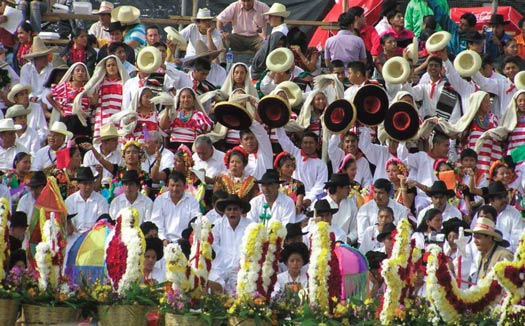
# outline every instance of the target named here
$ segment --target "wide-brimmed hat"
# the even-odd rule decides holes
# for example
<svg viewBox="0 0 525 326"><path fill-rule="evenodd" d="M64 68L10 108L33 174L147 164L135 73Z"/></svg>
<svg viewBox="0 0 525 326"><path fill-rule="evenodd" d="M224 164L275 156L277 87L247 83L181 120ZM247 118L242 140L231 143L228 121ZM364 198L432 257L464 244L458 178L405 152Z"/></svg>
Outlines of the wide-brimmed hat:
<svg viewBox="0 0 525 326"><path fill-rule="evenodd" d="M51 64L53 67L53 71L56 70L66 70L66 72L69 68L69 67L66 62L60 55L55 53L53 56L53 58Z"/></svg>
<svg viewBox="0 0 525 326"><path fill-rule="evenodd" d="M32 90L32 89L30 85L16 84L17 85L13 86L7 95L7 99L11 102L14 103L15 101L15 96L22 91L27 90L30 94Z"/></svg>
<svg viewBox="0 0 525 326"><path fill-rule="evenodd" d="M357 112L357 120L363 124L369 126L375 126L383 122L387 112L389 103L388 96L382 88L376 85L365 85L358 90L354 97L353 102Z"/></svg>
<svg viewBox="0 0 525 326"><path fill-rule="evenodd" d="M29 187L45 186L47 183L47 178L44 172L40 171L36 171L32 176L29 183L26 185Z"/></svg>
<svg viewBox="0 0 525 326"><path fill-rule="evenodd" d="M119 134L117 129L113 123L110 122L105 124L100 128L100 135L98 139L97 138L97 142L100 142L107 139L118 138Z"/></svg>
<svg viewBox="0 0 525 326"><path fill-rule="evenodd" d="M383 228L382 232L378 234L377 239L378 242L383 242L387 236L391 235L391 234L395 229L396 231L396 225L393 223L388 223L384 225Z"/></svg>
<svg viewBox="0 0 525 326"><path fill-rule="evenodd" d="M68 131L66 126L63 122L57 121L55 121L49 130L51 132L53 132L61 134L66 136L67 137L71 138L73 137L73 133L69 131Z"/></svg>
<svg viewBox="0 0 525 326"><path fill-rule="evenodd" d="M44 56L51 52L51 49L47 47L43 41L38 35L33 38L33 42L31 48L31 52L23 56L24 59L30 59L32 58Z"/></svg>
<svg viewBox="0 0 525 326"><path fill-rule="evenodd" d="M287 18L291 12L286 10L287 9L286 6L280 3L273 3L269 10L267 12L263 13L263 15L267 15L276 16Z"/></svg>
<svg viewBox="0 0 525 326"><path fill-rule="evenodd" d="M216 55L224 51L224 49L210 50L204 42L200 40L196 40L194 45L195 49L195 55L189 57L184 60L185 65L192 65L195 60L199 58Z"/></svg>
<svg viewBox="0 0 525 326"><path fill-rule="evenodd" d="M288 238L296 236L302 236L308 234L308 232L303 232L301 227L301 223L288 223L286 226L287 232L286 237Z"/></svg>
<svg viewBox="0 0 525 326"><path fill-rule="evenodd" d="M314 205L314 210L315 214L326 212L331 212L329 213L333 214L337 213L338 209L339 208L333 208L331 207L329 202L325 199L323 199L316 201L316 203Z"/></svg>
<svg viewBox="0 0 525 326"><path fill-rule="evenodd" d="M147 46L141 50L138 54L136 61L137 66L140 71L146 74L150 74L156 72L162 64L162 57L161 53L159 49L153 46Z"/></svg>
<svg viewBox="0 0 525 326"><path fill-rule="evenodd" d="M285 47L282 47L275 49L269 53L266 59L266 65L267 69L273 72L284 72L290 69L294 62L294 57L293 52L289 49Z"/></svg>
<svg viewBox="0 0 525 326"><path fill-rule="evenodd" d="M119 21L122 25L126 25L135 24L140 22L140 17L141 13L139 9L133 6L126 5L122 5L113 9L111 12L111 19L114 21Z"/></svg>
<svg viewBox="0 0 525 326"><path fill-rule="evenodd" d="M419 57L419 52L418 43L419 45L418 38L416 37L414 37L413 42L407 46L407 59L410 60L410 64L412 65L416 65L418 63Z"/></svg>
<svg viewBox="0 0 525 326"><path fill-rule="evenodd" d="M500 181L496 181L489 184L488 189L487 195L489 198L493 197L502 196L506 196L508 193L508 191L504 184Z"/></svg>
<svg viewBox="0 0 525 326"><path fill-rule="evenodd" d="M288 102L282 99L281 97L272 95L267 95L262 98L259 102L257 108L257 112L262 122L271 128L279 128L285 126L290 120L291 114L291 110Z"/></svg>
<svg viewBox="0 0 525 326"><path fill-rule="evenodd" d="M431 35L427 40L425 44L426 48L427 51L431 53L440 51L447 47L448 43L449 43L451 38L451 34L449 32L445 31L439 31L441 32L436 32Z"/></svg>
<svg viewBox="0 0 525 326"><path fill-rule="evenodd" d="M412 104L404 101L399 101L393 103L388 110L384 120L384 130L391 139L398 141L407 141L417 136L419 128L419 114Z"/></svg>
<svg viewBox="0 0 525 326"><path fill-rule="evenodd" d="M252 117L246 108L239 104L234 102L227 101L223 101L218 103L215 105L214 114L217 121L226 127L230 129L237 130L246 130L251 126L252 122Z"/></svg>
<svg viewBox="0 0 525 326"><path fill-rule="evenodd" d="M164 28L164 30L167 35L167 39L169 40L175 44L182 50L186 49L187 45L187 41L174 27L168 26Z"/></svg>
<svg viewBox="0 0 525 326"><path fill-rule="evenodd" d="M27 219L27 215L25 212L21 211L15 211L12 215L10 221L10 226L11 228L20 227L26 227L28 226Z"/></svg>
<svg viewBox="0 0 525 326"><path fill-rule="evenodd" d="M92 14L111 14L111 13L114 8L114 4L110 2L106 1L102 1L98 10L96 9L92 11Z"/></svg>
<svg viewBox="0 0 525 326"><path fill-rule="evenodd" d="M510 242L503 238L503 234L500 230L496 229L495 228L495 232L499 234L502 237L500 241L496 240L494 241L500 246L506 248L510 246Z"/></svg>
<svg viewBox="0 0 525 326"><path fill-rule="evenodd" d="M469 229L469 225L463 220L457 217L455 217L443 222L442 227L442 233L445 234L446 239L450 233L452 232L459 233L459 227L463 227L464 231L468 229Z"/></svg>
<svg viewBox="0 0 525 326"><path fill-rule="evenodd" d="M301 89L295 82L289 81L283 81L277 85L276 90L281 89L279 90L283 90L286 94L291 108L295 107L301 104L303 99L302 97L303 93Z"/></svg>
<svg viewBox="0 0 525 326"><path fill-rule="evenodd" d="M13 132L22 129L22 126L14 124L13 119L9 118L4 118L6 119L0 119L0 132L4 132L11 131Z"/></svg>
<svg viewBox="0 0 525 326"><path fill-rule="evenodd" d="M487 218L478 218L476 221L476 226L472 229L465 230L474 234L482 234L490 236L492 236L496 242L501 242L502 240L502 235L495 230L495 226L494 221L491 220Z"/></svg>
<svg viewBox="0 0 525 326"><path fill-rule="evenodd" d="M469 77L473 76L477 72L478 72L482 65L482 59L480 55L476 51L470 50L466 50L459 53L456 57L454 61L454 67L460 76L465 77Z"/></svg>
<svg viewBox="0 0 525 326"><path fill-rule="evenodd" d="M206 8L199 8L195 17L192 17L193 22L194 21L199 20L210 20L215 18L215 17L211 15L211 13L210 9Z"/></svg>
<svg viewBox="0 0 525 326"><path fill-rule="evenodd" d="M382 70L382 75L384 79L387 83L394 84L402 84L406 82L410 76L411 72L410 64L407 59L397 56L388 59L385 63Z"/></svg>
<svg viewBox="0 0 525 326"><path fill-rule="evenodd" d="M229 195L226 199L218 201L216 204L217 209L222 212L224 212L225 208L229 205L238 205L241 209L242 213L244 214L250 211L251 207L250 203L246 201L240 199L238 195Z"/></svg>
<svg viewBox="0 0 525 326"><path fill-rule="evenodd" d="M145 239L146 243L146 251L149 250L154 250L156 254L156 261L159 261L163 256L163 252L164 248L162 240L158 238L147 238Z"/></svg>
<svg viewBox="0 0 525 326"><path fill-rule="evenodd" d="M119 21L111 21L107 29L104 29L104 31L109 32L107 33L118 30L122 31L125 29Z"/></svg>
<svg viewBox="0 0 525 326"><path fill-rule="evenodd" d="M94 176L92 169L89 167L81 167L78 171L76 177L72 179L78 181L94 181L97 177L98 176Z"/></svg>
<svg viewBox="0 0 525 326"><path fill-rule="evenodd" d="M510 21L506 21L503 15L501 14L493 14L491 17L489 24L490 25L506 25L510 23Z"/></svg>
<svg viewBox="0 0 525 326"><path fill-rule="evenodd" d="M121 179L122 184L123 183L130 182L135 182L138 186L140 183L140 177L137 171L135 170L127 170L123 175Z"/></svg>
<svg viewBox="0 0 525 326"><path fill-rule="evenodd" d="M328 130L334 133L344 133L353 126L355 122L357 117L356 108L352 103L345 99L340 99L334 101L328 105L323 115L323 120L324 124Z"/></svg>
<svg viewBox="0 0 525 326"><path fill-rule="evenodd" d="M455 195L454 191L447 188L446 183L440 180L436 180L432 185L428 191L425 193L430 197L434 196L432 195L437 195L441 194L450 197L454 197Z"/></svg>
<svg viewBox="0 0 525 326"><path fill-rule="evenodd" d="M262 179L257 180L256 183L261 184L279 184L284 182L280 180L279 175L277 171L273 169L267 169L266 171L261 178Z"/></svg>
<svg viewBox="0 0 525 326"><path fill-rule="evenodd" d="M8 109L5 115L5 118L13 118L22 116L27 115L30 113L31 113L31 109L26 109L23 105L17 104L8 108Z"/></svg>
<svg viewBox="0 0 525 326"><path fill-rule="evenodd" d="M325 190L327 187L336 186L348 186L351 184L349 176L345 173L334 173L329 180L330 181L325 182L325 187L324 185Z"/></svg>

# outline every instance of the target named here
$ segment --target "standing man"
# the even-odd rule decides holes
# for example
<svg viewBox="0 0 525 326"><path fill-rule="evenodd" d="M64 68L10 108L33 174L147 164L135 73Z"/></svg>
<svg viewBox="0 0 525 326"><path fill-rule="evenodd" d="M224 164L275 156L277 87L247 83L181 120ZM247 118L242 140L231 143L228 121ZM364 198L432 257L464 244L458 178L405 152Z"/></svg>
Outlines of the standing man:
<svg viewBox="0 0 525 326"><path fill-rule="evenodd" d="M325 60L326 66L330 66L330 62L334 60L341 60L346 67L350 62L359 61L366 63L366 50L365 45L362 39L354 34L354 25L355 17L349 13L342 13L338 19L339 30L338 34L327 39L325 49Z"/></svg>
<svg viewBox="0 0 525 326"><path fill-rule="evenodd" d="M367 24L365 14L364 7L356 6L349 9L348 13L352 14L355 18L354 23L354 29L357 30L365 45L366 50L372 57L374 60L382 51L382 45L381 47L379 36L376 30L373 26Z"/></svg>
<svg viewBox="0 0 525 326"><path fill-rule="evenodd" d="M266 22L263 14L269 10L269 6L264 3L257 0L239 0L227 6L217 17L217 27L223 39L225 48L230 48L234 51L257 51L261 45L264 37ZM232 34L228 33L223 29L228 23L232 23ZM259 31L262 31L263 37L259 36Z"/></svg>

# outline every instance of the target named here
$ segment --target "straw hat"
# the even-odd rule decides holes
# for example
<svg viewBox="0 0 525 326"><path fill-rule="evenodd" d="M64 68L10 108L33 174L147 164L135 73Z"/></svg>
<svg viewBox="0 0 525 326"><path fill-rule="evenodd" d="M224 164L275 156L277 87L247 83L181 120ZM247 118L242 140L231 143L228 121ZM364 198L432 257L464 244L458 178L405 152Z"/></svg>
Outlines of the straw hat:
<svg viewBox="0 0 525 326"><path fill-rule="evenodd" d="M285 18L289 16L290 12L290 11L285 10L287 9L285 5L278 3L273 3L268 12L263 13L263 15L268 15L284 17Z"/></svg>
<svg viewBox="0 0 525 326"><path fill-rule="evenodd" d="M195 49L195 55L187 58L186 60L185 58L185 64L190 65L192 64L194 60L204 57L209 56L213 56L223 51L223 49L219 50L210 50L204 42L200 40L197 40L194 45Z"/></svg>
<svg viewBox="0 0 525 326"><path fill-rule="evenodd" d="M69 131L68 131L66 126L63 122L57 121L55 121L49 131L52 132L58 133L70 138L73 137L73 133Z"/></svg>
<svg viewBox="0 0 525 326"><path fill-rule="evenodd" d="M164 30L167 35L167 39L176 44L183 49L187 47L187 41L174 27L168 26L164 28Z"/></svg>
<svg viewBox="0 0 525 326"><path fill-rule="evenodd" d="M111 12L111 19L114 21L118 21L124 25L130 25L135 24L140 22L140 17L141 13L139 9L133 6L124 5L113 9Z"/></svg>
<svg viewBox="0 0 525 326"><path fill-rule="evenodd" d="M9 92L7 96L7 98L10 102L14 103L15 101L15 96L19 93L25 90L26 90L30 93L32 90L31 86L27 85L20 84L16 84Z"/></svg>
<svg viewBox="0 0 525 326"><path fill-rule="evenodd" d="M151 46L147 46L140 51L137 57L136 62L138 68L142 73L150 74L158 70L162 63L162 57L160 51L155 47Z"/></svg>
<svg viewBox="0 0 525 326"><path fill-rule="evenodd" d="M13 119L9 118L5 118L7 119L0 119L0 132L15 131L22 129L22 126L18 125L16 125L13 123Z"/></svg>
<svg viewBox="0 0 525 326"><path fill-rule="evenodd" d="M474 234L482 234L490 236L492 236L496 242L501 242L502 238L501 234L496 231L494 222L491 220L487 218L478 218L476 222L476 224L474 228L470 230L470 229L465 230L465 231L470 232Z"/></svg>
<svg viewBox="0 0 525 326"><path fill-rule="evenodd" d="M100 132L100 137L96 140L99 142L108 139L114 138L118 138L119 136L118 131L114 124L110 122L110 123L105 124L101 127Z"/></svg>
<svg viewBox="0 0 525 326"><path fill-rule="evenodd" d="M67 70L70 68L60 55L54 53L53 58L51 63L53 67L53 69L63 69Z"/></svg>
<svg viewBox="0 0 525 326"><path fill-rule="evenodd" d="M215 17L211 15L211 11L207 8L199 8L196 16L191 18L193 21L200 20L210 20L215 18Z"/></svg>
<svg viewBox="0 0 525 326"><path fill-rule="evenodd" d="M288 98L289 103L292 108L298 106L302 101L302 91L299 86L295 83L291 81L285 81L280 83L279 83L276 88L277 89L283 90L286 94Z"/></svg>
<svg viewBox="0 0 525 326"><path fill-rule="evenodd" d="M407 54L408 58L411 62L412 65L416 65L418 62L419 57L418 48L418 41L417 37L414 37L413 42L407 46Z"/></svg>
<svg viewBox="0 0 525 326"><path fill-rule="evenodd" d="M285 72L291 68L294 62L294 57L293 52L289 49L285 47L275 49L269 53L266 59L266 65L268 70L275 72Z"/></svg>
<svg viewBox="0 0 525 326"><path fill-rule="evenodd" d="M443 50L448 44L451 38L451 34L449 32L445 31L441 31L433 34L427 39L426 44L426 48L429 53L436 52Z"/></svg>
<svg viewBox="0 0 525 326"><path fill-rule="evenodd" d="M27 109L22 105L17 104L8 108L7 112L6 113L5 118L13 118L22 116L27 115L30 113L31 113L31 109Z"/></svg>
<svg viewBox="0 0 525 326"><path fill-rule="evenodd" d="M51 52L51 51L52 50L47 47L39 36L34 36L33 41L31 48L31 52L30 53L23 56L24 59L29 59L44 56Z"/></svg>
<svg viewBox="0 0 525 326"><path fill-rule="evenodd" d="M111 13L114 8L114 4L110 2L106 1L102 1L98 10L94 10L93 9L92 14L111 14Z"/></svg>
<svg viewBox="0 0 525 326"><path fill-rule="evenodd" d="M392 84L402 84L406 82L410 76L411 72L410 64L405 58L401 57L392 57L386 61L383 67L382 72L383 77L386 82Z"/></svg>
<svg viewBox="0 0 525 326"><path fill-rule="evenodd" d="M464 50L455 57L454 63L454 67L460 76L465 77L469 77L473 76L477 72L478 72L482 65L482 60L480 56L476 51L470 50Z"/></svg>

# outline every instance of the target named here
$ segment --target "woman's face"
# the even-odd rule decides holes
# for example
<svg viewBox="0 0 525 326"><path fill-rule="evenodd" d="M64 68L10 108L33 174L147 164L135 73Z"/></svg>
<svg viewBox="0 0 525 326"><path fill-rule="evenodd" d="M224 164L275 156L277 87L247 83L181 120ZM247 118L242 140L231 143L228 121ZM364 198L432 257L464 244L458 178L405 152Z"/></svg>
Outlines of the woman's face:
<svg viewBox="0 0 525 326"><path fill-rule="evenodd" d="M517 107L519 113L524 114L525 114L525 93L521 93L516 99L516 103Z"/></svg>
<svg viewBox="0 0 525 326"><path fill-rule="evenodd" d="M79 150L75 148L75 152L70 159L69 169L75 169L81 166L82 160L81 154Z"/></svg>
<svg viewBox="0 0 525 326"><path fill-rule="evenodd" d="M118 76L119 73L117 63L115 58L110 58L105 61L106 74L110 77L114 77Z"/></svg>
<svg viewBox="0 0 525 326"><path fill-rule="evenodd" d="M346 172L348 176L351 181L354 181L357 173L357 165L355 161L353 161L353 162L349 164L345 171L345 174Z"/></svg>
<svg viewBox="0 0 525 326"><path fill-rule="evenodd" d="M229 169L230 171L233 175L238 177L242 175L244 170L244 164L240 156L238 155L230 155L229 164Z"/></svg>
<svg viewBox="0 0 525 326"><path fill-rule="evenodd" d="M28 156L26 156L22 159L16 163L15 167L18 172L26 173L30 171L31 165L31 158L28 154Z"/></svg>
<svg viewBox="0 0 525 326"><path fill-rule="evenodd" d="M388 179L393 183L399 181L398 175L401 173L397 165L398 164L390 164L386 170Z"/></svg>
<svg viewBox="0 0 525 326"><path fill-rule="evenodd" d="M304 264L304 261L301 255L297 253L292 253L289 257L286 263L288 269L291 274L299 274Z"/></svg>
<svg viewBox="0 0 525 326"><path fill-rule="evenodd" d="M124 155L125 162L128 164L136 164L138 163L140 158L140 154L139 149L134 146L128 146L130 147L126 148Z"/></svg>
<svg viewBox="0 0 525 326"><path fill-rule="evenodd" d="M140 106L145 107L151 107L151 99L153 95L152 91L149 89L144 89L141 95L140 102Z"/></svg>
<svg viewBox="0 0 525 326"><path fill-rule="evenodd" d="M75 44L77 48L81 48L82 49L87 47L88 41L87 33L85 32L81 32L78 36L73 39Z"/></svg>
<svg viewBox="0 0 525 326"><path fill-rule="evenodd" d="M73 81L82 82L84 82L88 80L87 76L87 72L84 66L80 64L76 66L73 71Z"/></svg>
<svg viewBox="0 0 525 326"><path fill-rule="evenodd" d="M186 89L181 92L179 99L179 104L181 109L188 110L193 110L194 108L194 99L192 94L190 90Z"/></svg>
<svg viewBox="0 0 525 326"><path fill-rule="evenodd" d="M174 170L185 174L186 170L185 168L185 164L183 158L178 155L175 155L174 160Z"/></svg>
<svg viewBox="0 0 525 326"><path fill-rule="evenodd" d="M326 96L322 93L318 93L319 94L315 95L313 102L313 105L316 110L323 111L325 108L327 104L327 100Z"/></svg>
<svg viewBox="0 0 525 326"><path fill-rule="evenodd" d="M156 250L150 249L146 251L144 255L144 270L150 272L152 271L155 264L157 260L157 255L155 251Z"/></svg>
<svg viewBox="0 0 525 326"><path fill-rule="evenodd" d="M430 220L426 222L429 229L431 228L433 230L437 232L440 232L442 227L443 218L441 213L437 214Z"/></svg>
<svg viewBox="0 0 525 326"><path fill-rule="evenodd" d="M397 42L395 38L394 37L390 37L385 40L385 45L384 43L383 47L387 52L393 52L397 51Z"/></svg>
<svg viewBox="0 0 525 326"><path fill-rule="evenodd" d="M504 52L505 56L517 56L518 52L518 48L517 44L515 40L510 40L508 42L504 48Z"/></svg>
<svg viewBox="0 0 525 326"><path fill-rule="evenodd" d="M233 80L235 84L244 84L247 73L246 68L242 65L238 64L240 65L236 65L233 72Z"/></svg>
<svg viewBox="0 0 525 326"><path fill-rule="evenodd" d="M294 171L296 167L295 164L295 162L289 159L287 159L282 165L280 168L280 172L281 176L287 178L291 178Z"/></svg>
<svg viewBox="0 0 525 326"><path fill-rule="evenodd" d="M487 114L488 113L491 111L490 99L490 95L486 95L480 104L479 109L479 113Z"/></svg>
<svg viewBox="0 0 525 326"><path fill-rule="evenodd" d="M501 181L504 185L508 185L510 183L511 179L511 174L509 170L506 166L500 166L497 170L495 176L493 177L493 181Z"/></svg>
<svg viewBox="0 0 525 326"><path fill-rule="evenodd" d="M17 37L20 43L23 44L29 43L31 38L31 35L21 27L18 27L16 33L17 33Z"/></svg>

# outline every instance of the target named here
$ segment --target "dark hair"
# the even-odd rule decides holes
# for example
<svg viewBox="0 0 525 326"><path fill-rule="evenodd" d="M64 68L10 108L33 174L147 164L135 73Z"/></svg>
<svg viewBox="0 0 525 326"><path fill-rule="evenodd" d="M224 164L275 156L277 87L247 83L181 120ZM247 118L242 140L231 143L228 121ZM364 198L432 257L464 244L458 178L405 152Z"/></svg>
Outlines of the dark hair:
<svg viewBox="0 0 525 326"><path fill-rule="evenodd" d="M398 13L401 14L403 14L403 12L399 10L397 8L393 10L392 10L386 14L387 18L390 24L390 20L395 17Z"/></svg>
<svg viewBox="0 0 525 326"><path fill-rule="evenodd" d="M387 258L387 255L384 253L376 251L368 251L365 255L367 259L370 269L379 269L381 266L381 262Z"/></svg>
<svg viewBox="0 0 525 326"><path fill-rule="evenodd" d="M214 204L218 201L216 200L225 199L228 197L228 193L225 191L221 189L217 190L218 191L213 192L211 201L212 201L213 205Z"/></svg>
<svg viewBox="0 0 525 326"><path fill-rule="evenodd" d="M302 139L303 139L307 137L313 138L316 144L319 142L319 136L315 133L311 131L307 131L303 134Z"/></svg>
<svg viewBox="0 0 525 326"><path fill-rule="evenodd" d="M334 185L331 185L326 188L329 194L335 194L337 190L338 186Z"/></svg>
<svg viewBox="0 0 525 326"><path fill-rule="evenodd" d="M431 56L429 59L428 63L434 62L440 64L438 65L443 66L443 62L441 58L439 57Z"/></svg>
<svg viewBox="0 0 525 326"><path fill-rule="evenodd" d="M13 160L13 169L17 168L16 167L16 164L26 157L27 157L31 155L25 152L20 152L16 154Z"/></svg>
<svg viewBox="0 0 525 326"><path fill-rule="evenodd" d="M161 41L160 41L155 43L151 46L158 48L160 46L165 47L163 48L168 49L167 45L165 45L167 44Z"/></svg>
<svg viewBox="0 0 525 326"><path fill-rule="evenodd" d="M355 17L361 17L364 13L365 12L364 8L363 8L359 6L354 6L349 9L348 12L349 13Z"/></svg>
<svg viewBox="0 0 525 326"><path fill-rule="evenodd" d="M480 207L478 211L478 216L480 212L483 212L485 214L489 214L492 216L492 220L496 223L496 221L498 214L497 210L492 206L490 205L484 205Z"/></svg>
<svg viewBox="0 0 525 326"><path fill-rule="evenodd" d="M309 251L307 246L302 242L294 242L285 246L281 252L280 261L286 264L287 261L292 254L298 254L302 257L303 261L303 266L309 263Z"/></svg>
<svg viewBox="0 0 525 326"><path fill-rule="evenodd" d="M144 235L148 234L150 231L154 230L158 232L158 226L154 223L150 221L146 221L141 224L140 227L141 230Z"/></svg>
<svg viewBox="0 0 525 326"><path fill-rule="evenodd" d="M469 27L473 27L476 25L477 21L477 20L476 16L472 13L468 12L470 13L464 13L461 17L460 15L460 20L462 19L466 20L469 26Z"/></svg>
<svg viewBox="0 0 525 326"><path fill-rule="evenodd" d="M342 60L337 59L330 62L330 67L329 67L332 72L333 68L345 67L344 66L344 64Z"/></svg>
<svg viewBox="0 0 525 326"><path fill-rule="evenodd" d="M386 191L389 194L392 188L392 185L390 181L384 178L380 178L376 180L375 180L373 185L374 187L374 189L382 189Z"/></svg>
<svg viewBox="0 0 525 326"><path fill-rule="evenodd" d="M123 42L113 42L109 44L107 48L108 54L114 54L117 50L120 47L124 49L125 51L126 47L126 44ZM127 57L127 53L126 51L126 55Z"/></svg>
<svg viewBox="0 0 525 326"><path fill-rule="evenodd" d="M432 220L435 216L442 213L441 211L435 208L432 208L425 212L425 214L422 220L418 226L417 227L415 232L419 232L423 233L427 231L428 229L427 222Z"/></svg>
<svg viewBox="0 0 525 326"><path fill-rule="evenodd" d="M512 56L505 59L503 63L502 68L503 69L507 64L512 63L516 64L519 68L520 70L522 69L523 61L520 57L516 56Z"/></svg>
<svg viewBox="0 0 525 326"><path fill-rule="evenodd" d="M348 64L348 69L350 69L354 72L359 72L364 76L366 76L366 64L360 61L353 61Z"/></svg>
<svg viewBox="0 0 525 326"><path fill-rule="evenodd" d="M389 12L395 10L397 7L397 1L395 0L384 0L382 4L381 3L380 17L386 16Z"/></svg>
<svg viewBox="0 0 525 326"><path fill-rule="evenodd" d="M469 148L465 148L461 153L460 158L462 160L465 158L469 157L474 158L477 162L478 158L478 154L473 149Z"/></svg>
<svg viewBox="0 0 525 326"><path fill-rule="evenodd" d="M98 43L98 41L95 35L91 34L88 34L87 37L88 42L88 46L94 47L92 46L95 45L95 47Z"/></svg>
<svg viewBox="0 0 525 326"><path fill-rule="evenodd" d="M147 35L147 31L151 29L156 29L159 34L161 33L160 27L158 25L154 24L149 24L151 25L147 25L145 29Z"/></svg>
<svg viewBox="0 0 525 326"><path fill-rule="evenodd" d="M354 24L355 16L347 12L344 13L340 14L338 18L338 24L339 28L343 30L347 30L349 25L350 26Z"/></svg>
<svg viewBox="0 0 525 326"><path fill-rule="evenodd" d="M308 38L306 33L301 30L297 27L292 27L289 31L286 38L287 38L287 43L289 46L292 45L296 45L300 47L302 52L305 53L307 49L308 43Z"/></svg>
<svg viewBox="0 0 525 326"><path fill-rule="evenodd" d="M161 239L157 238L145 238L146 246L145 252L149 250L151 250L155 251L156 255L156 260L159 261L163 256L163 243Z"/></svg>
<svg viewBox="0 0 525 326"><path fill-rule="evenodd" d="M79 27L76 27L71 33L71 39L79 37L82 33L83 33L87 34L87 30L83 28Z"/></svg>
<svg viewBox="0 0 525 326"><path fill-rule="evenodd" d="M354 137L355 139L359 140L359 136L353 131L351 130L349 130L344 134L343 139L347 137Z"/></svg>
<svg viewBox="0 0 525 326"><path fill-rule="evenodd" d="M48 79L47 80L44 85L44 87L49 88L54 84L58 84L60 80L65 74L67 71L67 69L59 68L53 68L53 69L49 75Z"/></svg>
<svg viewBox="0 0 525 326"><path fill-rule="evenodd" d="M482 68L483 68L488 65L493 65L494 63L494 62L493 58L489 55L487 54L482 57Z"/></svg>
<svg viewBox="0 0 525 326"><path fill-rule="evenodd" d="M381 212L385 211L389 213L392 217L393 219L394 215L394 212L392 208L388 206L386 206L382 208L379 208L378 212L378 216Z"/></svg>
<svg viewBox="0 0 525 326"><path fill-rule="evenodd" d="M286 161L290 161L295 162L295 160L293 159L291 154L285 154L287 155L282 155L277 162L278 169L279 168L280 168L284 165Z"/></svg>
<svg viewBox="0 0 525 326"><path fill-rule="evenodd" d="M172 182L176 182L180 181L184 184L186 184L186 178L184 174L180 172L175 171L170 174L168 179L174 181Z"/></svg>
<svg viewBox="0 0 525 326"><path fill-rule="evenodd" d="M437 28L437 23L434 15L428 15L423 17L423 23L427 29L431 29L434 30Z"/></svg>
<svg viewBox="0 0 525 326"><path fill-rule="evenodd" d="M34 31L32 26L29 22L25 21L18 26L21 28L26 32L32 35Z"/></svg>
<svg viewBox="0 0 525 326"><path fill-rule="evenodd" d="M435 133L432 141L432 145L434 145L442 142L449 141L450 141L450 139L446 134L436 131Z"/></svg>
<svg viewBox="0 0 525 326"><path fill-rule="evenodd" d="M380 39L380 44L382 45L386 44L386 41L390 38L394 38L395 40L395 38L394 34L390 33L385 33L387 34L382 35Z"/></svg>
<svg viewBox="0 0 525 326"><path fill-rule="evenodd" d="M193 69L197 71L210 71L211 69L211 65L209 59L201 58L199 58L195 60L193 64Z"/></svg>
<svg viewBox="0 0 525 326"><path fill-rule="evenodd" d="M26 252L24 249L16 249L11 252L9 263L9 270L10 270L15 266L17 262L22 261L27 267Z"/></svg>
<svg viewBox="0 0 525 326"><path fill-rule="evenodd" d="M229 156L229 158L230 160L232 156L236 156L240 157L241 161L242 161L244 166L246 166L248 163L248 158L241 152L237 150L232 150Z"/></svg>
<svg viewBox="0 0 525 326"><path fill-rule="evenodd" d="M249 129L243 129L245 130L240 130L239 135L240 139L242 139L245 135L250 134L255 134Z"/></svg>

